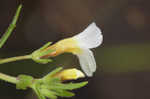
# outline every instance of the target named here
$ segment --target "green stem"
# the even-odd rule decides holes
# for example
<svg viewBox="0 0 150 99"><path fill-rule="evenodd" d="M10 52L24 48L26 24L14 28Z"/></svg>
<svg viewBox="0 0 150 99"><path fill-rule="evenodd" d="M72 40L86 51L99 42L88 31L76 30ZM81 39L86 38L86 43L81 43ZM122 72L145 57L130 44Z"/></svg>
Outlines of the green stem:
<svg viewBox="0 0 150 99"><path fill-rule="evenodd" d="M15 77L6 75L7 74L0 73L0 79L10 83L16 84L17 83L17 79Z"/></svg>
<svg viewBox="0 0 150 99"><path fill-rule="evenodd" d="M22 5L19 5L19 6L14 17L12 22L9 26L5 33L3 35L0 40L0 48L2 48L2 47L8 38L9 37L16 26L17 21L19 17L22 7Z"/></svg>
<svg viewBox="0 0 150 99"><path fill-rule="evenodd" d="M8 58L4 59L0 59L0 64L2 64L15 61L23 60L27 59L31 59L31 55L27 55L23 56L20 56Z"/></svg>

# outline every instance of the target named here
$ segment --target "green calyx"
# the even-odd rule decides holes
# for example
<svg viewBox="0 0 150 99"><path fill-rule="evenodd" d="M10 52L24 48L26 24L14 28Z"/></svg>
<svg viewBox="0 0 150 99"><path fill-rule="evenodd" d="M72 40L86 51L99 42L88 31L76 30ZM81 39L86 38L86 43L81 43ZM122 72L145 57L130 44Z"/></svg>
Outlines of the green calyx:
<svg viewBox="0 0 150 99"><path fill-rule="evenodd" d="M49 49L47 50L43 50L46 49L49 45L50 47L51 42L46 43L43 47L42 47L35 51L31 54L32 58L35 62L44 64L48 63L52 61L51 59L42 59L41 57L53 52L54 51Z"/></svg>
<svg viewBox="0 0 150 99"><path fill-rule="evenodd" d="M63 97L71 97L75 95L75 94L69 91L80 88L86 85L89 82L73 83L64 83L66 84L62 83L62 82L59 78L55 77L52 76L59 72L62 68L58 68L54 70L52 72L45 76L41 79L39 79L35 80L34 84L33 84L32 88L36 93L39 98L40 99L46 99L46 97L52 99L56 99L58 96Z"/></svg>

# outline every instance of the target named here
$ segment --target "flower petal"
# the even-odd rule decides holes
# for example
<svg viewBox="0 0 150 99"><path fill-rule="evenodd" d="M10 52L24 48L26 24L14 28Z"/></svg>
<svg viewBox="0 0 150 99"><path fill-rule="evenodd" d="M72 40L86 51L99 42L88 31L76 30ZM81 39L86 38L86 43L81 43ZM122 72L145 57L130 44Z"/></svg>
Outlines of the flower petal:
<svg viewBox="0 0 150 99"><path fill-rule="evenodd" d="M76 39L79 43L79 46L89 48L93 48L97 47L102 43L103 37L101 33L100 27L99 29L94 22L88 26L84 31L77 35L72 38Z"/></svg>
<svg viewBox="0 0 150 99"><path fill-rule="evenodd" d="M79 59L80 64L82 69L86 74L86 75L90 77L94 75L93 74L96 70L96 64L95 59L93 55L92 51L91 51L88 49L83 49L83 52L79 54L77 54L77 55Z"/></svg>

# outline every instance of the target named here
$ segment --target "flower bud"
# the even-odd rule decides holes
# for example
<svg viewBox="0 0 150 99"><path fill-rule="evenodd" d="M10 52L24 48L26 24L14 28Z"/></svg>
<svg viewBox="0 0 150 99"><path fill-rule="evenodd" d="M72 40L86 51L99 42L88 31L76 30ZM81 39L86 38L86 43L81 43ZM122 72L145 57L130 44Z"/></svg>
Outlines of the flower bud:
<svg viewBox="0 0 150 99"><path fill-rule="evenodd" d="M72 69L66 69L60 72L53 76L60 78L62 81L69 80L75 80L79 78L83 78L86 76L79 70L74 68Z"/></svg>

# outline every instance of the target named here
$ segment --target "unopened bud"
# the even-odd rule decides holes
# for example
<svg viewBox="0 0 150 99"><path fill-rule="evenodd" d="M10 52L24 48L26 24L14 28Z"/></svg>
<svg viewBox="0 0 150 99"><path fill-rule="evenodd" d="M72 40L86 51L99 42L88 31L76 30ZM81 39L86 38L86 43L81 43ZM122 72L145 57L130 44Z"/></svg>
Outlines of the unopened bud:
<svg viewBox="0 0 150 99"><path fill-rule="evenodd" d="M66 69L56 74L55 77L57 77L61 79L62 81L67 80L75 80L80 78L84 78L86 76L79 70L74 68L72 69Z"/></svg>

